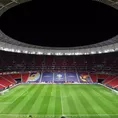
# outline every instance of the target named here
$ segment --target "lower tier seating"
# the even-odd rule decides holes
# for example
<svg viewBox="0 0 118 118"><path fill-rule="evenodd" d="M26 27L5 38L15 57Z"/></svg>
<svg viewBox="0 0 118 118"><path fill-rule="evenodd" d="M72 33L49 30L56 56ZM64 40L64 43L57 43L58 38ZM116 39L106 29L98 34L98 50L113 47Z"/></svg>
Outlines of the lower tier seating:
<svg viewBox="0 0 118 118"><path fill-rule="evenodd" d="M92 73L90 74L89 74L93 82L97 82L97 75Z"/></svg>
<svg viewBox="0 0 118 118"><path fill-rule="evenodd" d="M116 78L112 80L107 84L113 87L117 86L116 87L118 86L118 77L116 77Z"/></svg>
<svg viewBox="0 0 118 118"><path fill-rule="evenodd" d="M111 75L110 75L104 80L103 84L106 84L110 82L108 81L110 81L116 77L117 76Z"/></svg>
<svg viewBox="0 0 118 118"><path fill-rule="evenodd" d="M3 78L4 77L0 77L0 84L1 84L6 87L10 85L11 85L11 83Z"/></svg>
<svg viewBox="0 0 118 118"><path fill-rule="evenodd" d="M22 82L26 82L28 80L29 74L30 73L23 73L21 74Z"/></svg>

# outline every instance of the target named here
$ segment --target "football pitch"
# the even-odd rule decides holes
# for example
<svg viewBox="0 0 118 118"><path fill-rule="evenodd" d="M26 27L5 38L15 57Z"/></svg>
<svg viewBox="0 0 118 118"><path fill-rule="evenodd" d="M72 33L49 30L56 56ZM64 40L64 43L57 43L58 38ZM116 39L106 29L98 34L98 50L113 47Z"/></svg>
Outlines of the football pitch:
<svg viewBox="0 0 118 118"><path fill-rule="evenodd" d="M30 115L34 118L61 118L61 116L65 116L67 118L118 118L118 95L110 90L111 89L108 89L103 86L96 84L85 85L85 84L81 85L63 84L35 84L27 84L25 85L20 85L14 88L9 90L9 92L4 94L0 96L0 118L26 118L30 117L31 118Z"/></svg>

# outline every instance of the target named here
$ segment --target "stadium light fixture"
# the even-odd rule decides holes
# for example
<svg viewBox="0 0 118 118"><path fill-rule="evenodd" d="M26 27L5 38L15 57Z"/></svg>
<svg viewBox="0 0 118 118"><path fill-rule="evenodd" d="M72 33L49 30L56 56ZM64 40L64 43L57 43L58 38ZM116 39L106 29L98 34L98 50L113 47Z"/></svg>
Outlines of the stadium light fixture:
<svg viewBox="0 0 118 118"><path fill-rule="evenodd" d="M110 49L111 53L112 52L116 51L114 49Z"/></svg>
<svg viewBox="0 0 118 118"><path fill-rule="evenodd" d="M104 53L108 53L110 51L108 50L104 50Z"/></svg>
<svg viewBox="0 0 118 118"><path fill-rule="evenodd" d="M116 52L118 49L118 48L115 48Z"/></svg>
<svg viewBox="0 0 118 118"><path fill-rule="evenodd" d="M76 52L75 55L82 55L82 53L80 52Z"/></svg>
<svg viewBox="0 0 118 118"><path fill-rule="evenodd" d="M13 49L9 49L9 51L14 52L16 51Z"/></svg>
<svg viewBox="0 0 118 118"><path fill-rule="evenodd" d="M65 53L65 55L71 55L71 53Z"/></svg>
<svg viewBox="0 0 118 118"><path fill-rule="evenodd" d="M98 51L99 54L103 53L101 52L103 51Z"/></svg>
<svg viewBox="0 0 118 118"><path fill-rule="evenodd" d="M35 54L34 50L33 52L29 52L32 54Z"/></svg>
<svg viewBox="0 0 118 118"><path fill-rule="evenodd" d="M95 51L91 51L91 54L96 54L96 52Z"/></svg>
<svg viewBox="0 0 118 118"><path fill-rule="evenodd" d="M22 50L17 50L14 52L20 53L21 51Z"/></svg>
<svg viewBox="0 0 118 118"><path fill-rule="evenodd" d="M79 55L78 51L76 54L75 52L75 55Z"/></svg>
<svg viewBox="0 0 118 118"><path fill-rule="evenodd" d="M50 51L48 54L47 52L47 55L51 55Z"/></svg>
<svg viewBox="0 0 118 118"><path fill-rule="evenodd" d="M29 51L24 50L26 51L24 51L22 52L27 54L28 52Z"/></svg>
<svg viewBox="0 0 118 118"><path fill-rule="evenodd" d="M59 52L57 53L54 54L56 55L63 55L63 53Z"/></svg>
<svg viewBox="0 0 118 118"><path fill-rule="evenodd" d="M42 55L43 53L44 52L39 52L41 51L37 52L38 55Z"/></svg>

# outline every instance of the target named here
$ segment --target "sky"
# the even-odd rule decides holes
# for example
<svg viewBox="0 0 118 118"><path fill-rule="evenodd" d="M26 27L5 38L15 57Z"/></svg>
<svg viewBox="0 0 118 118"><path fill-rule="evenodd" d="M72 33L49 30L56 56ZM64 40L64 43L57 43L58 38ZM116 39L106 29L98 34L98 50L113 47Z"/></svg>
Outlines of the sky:
<svg viewBox="0 0 118 118"><path fill-rule="evenodd" d="M33 1L26 3L20 5L13 8L12 8L3 14L0 18L0 27L3 32L9 36L15 39L26 43L43 46L56 47L72 47L93 44L106 40L115 36L118 34L118 31L116 30L118 23L117 25L118 17L118 11L112 8L101 3L96 2L91 0L79 0L79 4L78 2L70 1L72 2L56 1L51 3L51 1L45 1L33 0Z"/></svg>

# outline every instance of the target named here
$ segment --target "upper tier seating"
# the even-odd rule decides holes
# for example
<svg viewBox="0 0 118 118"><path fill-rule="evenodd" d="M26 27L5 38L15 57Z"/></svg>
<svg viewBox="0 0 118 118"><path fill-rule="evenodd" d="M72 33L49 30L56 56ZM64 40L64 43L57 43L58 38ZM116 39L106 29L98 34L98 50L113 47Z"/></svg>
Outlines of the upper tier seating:
<svg viewBox="0 0 118 118"><path fill-rule="evenodd" d="M53 66L52 65L54 61L54 60L53 56L45 56L45 65L49 66Z"/></svg>
<svg viewBox="0 0 118 118"><path fill-rule="evenodd" d="M55 57L55 65L58 66L63 66L63 64L65 61L65 57Z"/></svg>
<svg viewBox="0 0 118 118"><path fill-rule="evenodd" d="M78 56L74 58L76 59L74 60L76 63L76 65L85 65L86 60L85 60L84 56L80 56L79 58Z"/></svg>
<svg viewBox="0 0 118 118"><path fill-rule="evenodd" d="M118 73L118 69L115 67L118 67L118 52L102 54L98 55L99 54L94 55L90 55L72 56L55 56L49 55L51 56L39 55L31 55L27 54L15 53L0 51L1 58L0 61L0 70L6 70L7 73L10 69L12 71L17 70L21 71L22 70L25 68L27 70L31 70L30 68L34 67L34 69L40 66L41 67L43 66L41 65L48 66L53 66L51 65L60 66L70 66L83 67L83 70L81 71L98 72L104 71L107 72L113 72Z"/></svg>
<svg viewBox="0 0 118 118"><path fill-rule="evenodd" d="M36 56L35 59L35 65L37 66L41 66L44 60L44 57L42 56Z"/></svg>

